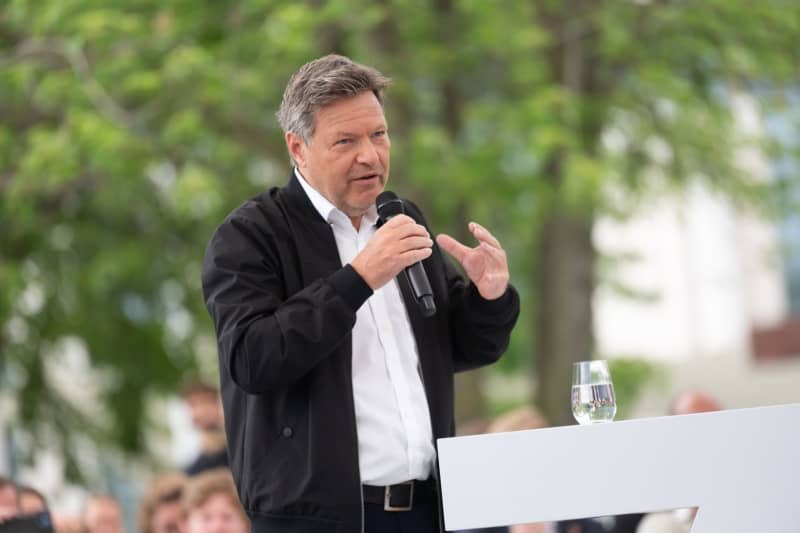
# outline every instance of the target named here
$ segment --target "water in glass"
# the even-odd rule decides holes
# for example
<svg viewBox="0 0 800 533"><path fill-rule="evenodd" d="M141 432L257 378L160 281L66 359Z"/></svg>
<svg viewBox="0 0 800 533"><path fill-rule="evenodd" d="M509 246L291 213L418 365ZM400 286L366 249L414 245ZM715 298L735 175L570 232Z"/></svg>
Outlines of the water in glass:
<svg viewBox="0 0 800 533"><path fill-rule="evenodd" d="M572 390L572 408L573 414L578 423L583 425L601 422L609 422L613 420L616 413L616 405L613 384L609 383L578 385L573 385Z"/></svg>
<svg viewBox="0 0 800 533"><path fill-rule="evenodd" d="M588 424L612 421L616 413L616 399L607 361L601 360L576 362L573 366L573 373L571 402L573 414L579 424Z"/></svg>

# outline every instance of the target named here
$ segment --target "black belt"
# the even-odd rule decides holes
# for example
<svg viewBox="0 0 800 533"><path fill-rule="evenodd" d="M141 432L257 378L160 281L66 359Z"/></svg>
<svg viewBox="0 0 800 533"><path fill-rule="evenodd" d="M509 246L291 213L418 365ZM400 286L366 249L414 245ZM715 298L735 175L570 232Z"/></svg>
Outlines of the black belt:
<svg viewBox="0 0 800 533"><path fill-rule="evenodd" d="M424 481L414 480L387 486L379 486L363 485L362 489L364 502L383 505L385 511L410 511L415 503L436 501L436 484L434 480L429 479Z"/></svg>

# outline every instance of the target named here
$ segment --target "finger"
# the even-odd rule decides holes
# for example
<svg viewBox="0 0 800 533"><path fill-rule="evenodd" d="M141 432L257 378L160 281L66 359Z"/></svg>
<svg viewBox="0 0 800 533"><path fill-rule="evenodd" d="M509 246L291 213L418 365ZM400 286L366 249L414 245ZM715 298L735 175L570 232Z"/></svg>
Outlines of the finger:
<svg viewBox="0 0 800 533"><path fill-rule="evenodd" d="M379 228L376 233L391 234L393 238L401 239L413 235L430 237L428 230L423 226L417 223L412 219L404 215L398 215Z"/></svg>
<svg viewBox="0 0 800 533"><path fill-rule="evenodd" d="M494 248L488 244L482 243L481 247L484 252L484 259L485 271L487 275L493 278L503 279L507 281L509 277L509 273L507 261L505 254L502 250Z"/></svg>
<svg viewBox="0 0 800 533"><path fill-rule="evenodd" d="M434 242L427 236L412 235L404 238L397 243L402 247L402 251L417 249L427 248L431 248Z"/></svg>
<svg viewBox="0 0 800 533"><path fill-rule="evenodd" d="M473 235L478 241L486 243L492 246L497 248L501 248L499 241L483 226L475 222L471 222L469 225L469 228Z"/></svg>
<svg viewBox="0 0 800 533"><path fill-rule="evenodd" d="M423 260L429 257L432 253L432 248L421 248L419 249L409 250L400 254L400 263L404 265L404 268L415 263Z"/></svg>
<svg viewBox="0 0 800 533"><path fill-rule="evenodd" d="M462 264L465 256L471 249L462 244L447 234L439 234L436 238L438 245L454 257Z"/></svg>
<svg viewBox="0 0 800 533"><path fill-rule="evenodd" d="M506 252L501 248L496 247L486 242L482 242L479 246L481 251L488 255L488 260L494 263L501 264L505 266L507 262Z"/></svg>
<svg viewBox="0 0 800 533"><path fill-rule="evenodd" d="M479 224L475 222L470 222L469 227L470 230L477 240L481 242L485 242L497 248L501 248L499 241L485 228Z"/></svg>
<svg viewBox="0 0 800 533"><path fill-rule="evenodd" d="M384 223L382 227L397 227L410 224L417 224L412 218L407 215L403 214L398 215L394 216L386 222Z"/></svg>

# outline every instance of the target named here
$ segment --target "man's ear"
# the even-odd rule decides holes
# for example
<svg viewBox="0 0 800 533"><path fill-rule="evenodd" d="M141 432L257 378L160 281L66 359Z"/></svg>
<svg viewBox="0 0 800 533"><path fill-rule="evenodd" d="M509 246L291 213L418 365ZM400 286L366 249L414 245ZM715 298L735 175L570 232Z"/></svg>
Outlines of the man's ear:
<svg viewBox="0 0 800 533"><path fill-rule="evenodd" d="M304 167L306 164L307 147L305 141L298 135L292 132L287 132L285 135L285 139L288 151L291 157L298 167Z"/></svg>

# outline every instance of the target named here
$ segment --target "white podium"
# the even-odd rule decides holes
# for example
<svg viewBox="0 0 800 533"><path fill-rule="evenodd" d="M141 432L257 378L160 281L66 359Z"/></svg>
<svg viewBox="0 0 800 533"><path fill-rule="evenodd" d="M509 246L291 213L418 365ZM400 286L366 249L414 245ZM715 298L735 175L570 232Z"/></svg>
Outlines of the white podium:
<svg viewBox="0 0 800 533"><path fill-rule="evenodd" d="M445 527L452 530L674 509L682 507L700 507L691 532L696 533L800 533L800 404L626 421L586 426L571 426L438 440Z"/></svg>

